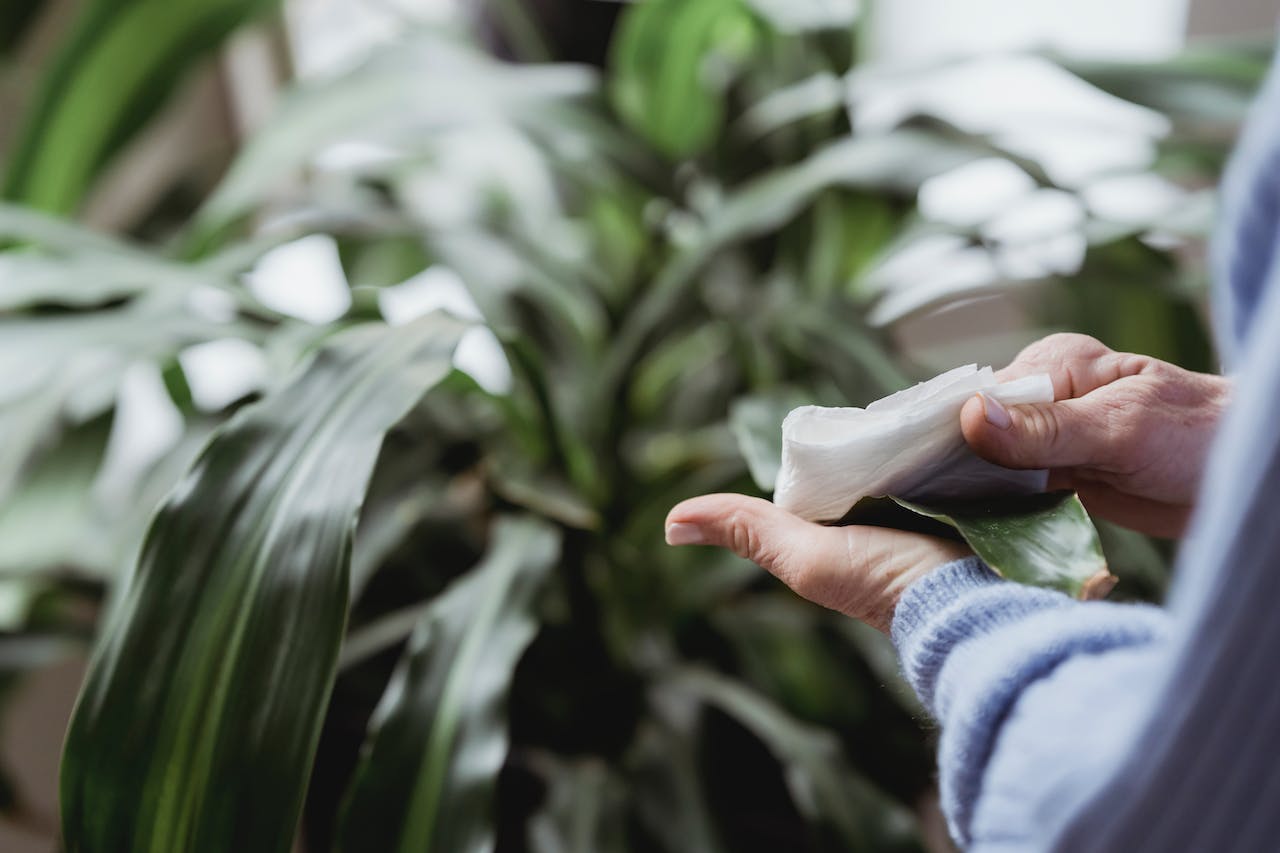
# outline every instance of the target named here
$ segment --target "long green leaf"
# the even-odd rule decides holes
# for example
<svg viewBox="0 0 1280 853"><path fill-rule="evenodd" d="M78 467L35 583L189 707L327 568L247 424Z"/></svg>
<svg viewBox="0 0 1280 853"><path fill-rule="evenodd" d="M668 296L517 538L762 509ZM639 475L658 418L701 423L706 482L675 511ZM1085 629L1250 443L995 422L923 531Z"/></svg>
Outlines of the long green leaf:
<svg viewBox="0 0 1280 853"><path fill-rule="evenodd" d="M950 140L938 134L910 129L901 129L880 135L851 137L834 141L799 163L783 167L757 178L728 194L708 228L708 239L718 246L776 229L794 217L824 189L839 187L882 191L891 194L912 196L924 180L979 158L986 153L981 146L968 140Z"/></svg>
<svg viewBox="0 0 1280 853"><path fill-rule="evenodd" d="M122 307L96 311L0 316L0 436L0 502L7 498L38 451L55 441L63 430L101 414L114 404L119 385L129 366L138 361L163 361L171 359L184 347L200 342L232 336L259 340L262 331L240 322L216 322L199 317L182 302L182 291L136 299Z"/></svg>
<svg viewBox="0 0 1280 853"><path fill-rule="evenodd" d="M32 252L0 252L0 311L8 312L41 305L54 305L82 308L105 304L138 294L148 287L146 276L151 271L124 259L89 254L71 259L56 259Z"/></svg>
<svg viewBox="0 0 1280 853"><path fill-rule="evenodd" d="M564 65L510 68L436 36L422 33L377 55L361 67L337 79L302 85L287 95L273 118L254 138L196 217L196 248L278 189L282 181L296 175L325 146L353 138L399 148L418 144L433 131L475 122L534 120L554 103L593 93L597 87L596 77L586 69Z"/></svg>
<svg viewBox="0 0 1280 853"><path fill-rule="evenodd" d="M651 718L641 725L626 759L630 803L640 821L668 853L683 853L694 850L704 853L725 853L725 846L719 835L697 766L697 747L693 732ZM577 848L584 852L596 849L584 845ZM549 799L555 799L555 789Z"/></svg>
<svg viewBox="0 0 1280 853"><path fill-rule="evenodd" d="M936 134L906 129L874 136L851 137L834 141L800 162L777 169L735 188L710 213L705 229L688 248L675 254L655 277L647 291L623 323L599 375L602 386L613 387L641 350L649 336L661 327L685 298L690 284L715 254L734 244L769 233L797 217L822 191L835 187L883 191L897 195L913 195L923 181L987 154L982 147L966 140L947 140Z"/></svg>
<svg viewBox="0 0 1280 853"><path fill-rule="evenodd" d="M290 847L334 674L346 613L352 530L384 432L450 370L451 352L466 326L440 314L403 327L364 326L340 335L279 391L236 415L215 437L153 520L134 575L114 607L74 712L63 757L61 792L63 835L68 851L288 851Z"/></svg>
<svg viewBox="0 0 1280 853"><path fill-rule="evenodd" d="M1097 532L1075 492L1056 492L1036 495L959 502L927 503L894 499L902 507L953 526L989 566L1008 579L1023 583L1053 588L1081 598L1101 598L1115 584L1115 578L1110 575Z"/></svg>
<svg viewBox="0 0 1280 853"><path fill-rule="evenodd" d="M191 67L215 48L240 24L275 4L269 0L99 0L86 8L68 40L62 45L25 118L9 163L5 195L45 210L67 213L75 209L106 159L155 112Z"/></svg>
<svg viewBox="0 0 1280 853"><path fill-rule="evenodd" d="M1164 60L1153 62L1115 62L1082 60L1077 58L1052 57L1067 69L1093 85L1118 97L1160 111L1181 124L1223 124L1234 126L1242 121L1270 66L1274 40L1269 37L1231 45L1202 45Z"/></svg>
<svg viewBox="0 0 1280 853"><path fill-rule="evenodd" d="M665 686L717 707L737 720L763 742L785 768L787 785L799 811L811 820L833 832L847 851L917 850L914 822L909 813L875 788L843 759L837 739L829 732L800 722L746 685L709 670L689 667L679 670Z"/></svg>
<svg viewBox="0 0 1280 853"><path fill-rule="evenodd" d="M845 106L848 86L845 78L828 71L822 71L808 78L772 91L745 111L734 127L745 141L755 141L783 127L815 115L833 113Z"/></svg>
<svg viewBox="0 0 1280 853"><path fill-rule="evenodd" d="M56 445L33 461L23 478L22 487L0 502L0 575L24 574L41 570L64 571L73 566L82 568L76 557L85 544L78 539L89 526L93 506L91 488L100 468L112 423L112 414L103 414L68 431Z"/></svg>
<svg viewBox="0 0 1280 853"><path fill-rule="evenodd" d="M629 853L625 807L628 794L635 796L602 760L590 758L572 762L561 762L545 757L542 775L547 778L548 792L542 807L529 821L528 846L532 853ZM690 844L687 837L681 851L694 849L711 853L707 848Z"/></svg>
<svg viewBox="0 0 1280 853"><path fill-rule="evenodd" d="M530 517L500 521L494 529L492 546L484 562L440 596L419 623L371 724L372 734L356 776L340 830L340 848L346 851L473 853L493 849L492 789L505 757L507 742L504 706L514 667L536 632L535 600L560 549L555 529Z"/></svg>
<svg viewBox="0 0 1280 853"><path fill-rule="evenodd" d="M127 256L143 261L154 262L155 256L112 236L66 221L59 217L19 204L0 202L0 245L13 241L33 244L52 250L67 252L89 252L101 255L118 255Z"/></svg>

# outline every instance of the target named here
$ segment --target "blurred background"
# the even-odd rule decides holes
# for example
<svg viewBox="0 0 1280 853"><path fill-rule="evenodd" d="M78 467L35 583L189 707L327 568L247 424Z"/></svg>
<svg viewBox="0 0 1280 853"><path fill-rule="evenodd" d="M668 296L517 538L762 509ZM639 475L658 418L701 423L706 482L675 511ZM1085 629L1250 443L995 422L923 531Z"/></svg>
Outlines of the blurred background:
<svg viewBox="0 0 1280 853"><path fill-rule="evenodd" d="M13 851L57 849L57 767L64 731L106 603L132 565L152 514L220 423L272 390L334 331L365 322L404 323L437 308L476 321L454 355L455 372L386 441L357 535L348 637L325 721L296 849L329 850L371 715L422 612L487 549L496 514L532 513L561 531L562 553L538 610L539 631L510 678L509 749L488 814L499 851L950 850L935 804L929 724L897 677L892 651L878 634L804 604L734 557L663 548L660 521L675 501L707 490L767 491L776 467L780 417L795 404L859 405L962 362L1001 364L1036 337L1067 329L1203 371L1216 368L1205 306L1215 181L1270 58L1277 4L1264 0L966 0L183 0L9 0L0 11L0 658L0 848ZM1120 598L1160 598L1172 546L1103 526Z"/></svg>

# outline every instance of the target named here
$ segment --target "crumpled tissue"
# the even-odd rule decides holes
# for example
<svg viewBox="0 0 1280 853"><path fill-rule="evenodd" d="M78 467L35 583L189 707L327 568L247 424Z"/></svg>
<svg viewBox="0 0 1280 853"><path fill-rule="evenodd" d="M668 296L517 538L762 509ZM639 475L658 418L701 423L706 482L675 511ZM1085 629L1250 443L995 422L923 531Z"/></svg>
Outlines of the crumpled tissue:
<svg viewBox="0 0 1280 853"><path fill-rule="evenodd" d="M773 501L782 508L810 521L838 521L863 497L891 496L916 500L977 497L1042 492L1047 484L1047 470L1009 470L981 459L969 450L961 432L959 414L965 402L979 391L1007 405L1053 402L1053 383L1046 373L1000 383L990 367L968 365L957 368L858 409L805 406L792 410L782 424L784 450Z"/></svg>

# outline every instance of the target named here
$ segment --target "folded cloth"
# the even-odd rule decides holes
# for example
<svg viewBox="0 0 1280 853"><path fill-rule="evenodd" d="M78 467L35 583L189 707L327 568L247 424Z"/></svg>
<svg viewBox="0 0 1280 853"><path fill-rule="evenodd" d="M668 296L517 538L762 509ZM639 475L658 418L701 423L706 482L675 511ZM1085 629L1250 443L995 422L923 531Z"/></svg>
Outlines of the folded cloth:
<svg viewBox="0 0 1280 853"><path fill-rule="evenodd" d="M961 432L959 413L967 399L980 392L1008 405L1053 402L1053 383L1046 373L1000 383L989 368L970 364L948 372L860 408L797 407L783 421L783 453L774 499L778 506L810 521L840 520L862 497L887 495L918 500L1033 493L1045 490L1048 472L1041 470L1010 470L982 460L970 451Z"/></svg>

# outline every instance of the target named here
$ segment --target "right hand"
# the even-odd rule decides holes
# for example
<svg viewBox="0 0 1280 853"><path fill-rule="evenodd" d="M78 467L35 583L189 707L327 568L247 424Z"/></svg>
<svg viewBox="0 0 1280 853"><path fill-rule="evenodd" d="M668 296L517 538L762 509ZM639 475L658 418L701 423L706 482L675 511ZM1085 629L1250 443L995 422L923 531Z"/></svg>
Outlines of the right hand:
<svg viewBox="0 0 1280 853"><path fill-rule="evenodd" d="M966 402L960 417L964 437L976 455L1011 469L1050 469L1049 489L1075 489L1090 513L1132 529L1155 536L1176 537L1183 533L1193 506L1212 438L1231 394L1231 381L1223 377L1192 372L1147 356L1115 352L1091 337L1073 334L1055 334L1030 345L996 377L1004 381L1042 372L1052 377L1056 402L1005 407L982 394Z"/></svg>

